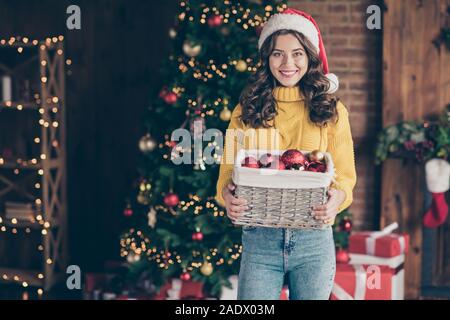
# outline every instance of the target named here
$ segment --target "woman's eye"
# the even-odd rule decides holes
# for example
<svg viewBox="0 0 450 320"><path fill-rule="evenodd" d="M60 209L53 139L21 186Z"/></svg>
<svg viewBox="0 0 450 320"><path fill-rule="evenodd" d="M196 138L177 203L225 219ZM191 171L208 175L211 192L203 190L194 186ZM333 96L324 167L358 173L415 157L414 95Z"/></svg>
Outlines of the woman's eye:
<svg viewBox="0 0 450 320"><path fill-rule="evenodd" d="M296 52L295 54L294 52L294 57L298 57L304 55L300 52Z"/></svg>
<svg viewBox="0 0 450 320"><path fill-rule="evenodd" d="M273 53L274 58L275 57L277 57L281 56L281 53L280 52L277 52Z"/></svg>

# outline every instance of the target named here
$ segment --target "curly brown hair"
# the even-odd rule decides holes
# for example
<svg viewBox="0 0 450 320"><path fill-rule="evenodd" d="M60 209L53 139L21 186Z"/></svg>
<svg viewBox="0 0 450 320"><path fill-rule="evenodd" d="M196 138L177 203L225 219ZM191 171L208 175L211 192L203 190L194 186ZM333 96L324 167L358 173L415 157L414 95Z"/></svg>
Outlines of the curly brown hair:
<svg viewBox="0 0 450 320"><path fill-rule="evenodd" d="M275 48L276 40L279 35L292 34L297 38L304 48L309 59L307 72L301 79L298 84L305 97L305 105L309 111L309 117L312 122L320 126L326 126L330 120L337 120L337 103L340 99L335 96L327 93L330 84L323 72L322 63L311 42L301 33L291 30L279 30L267 38L263 44L260 51L260 66L257 70L250 78L247 86L242 93L239 101L242 109L241 120L247 125L253 128L257 128L262 127L266 128L271 127L268 121L274 119L277 113L276 106L276 101L273 95L273 89L279 84L275 77L271 73L269 65L269 58Z"/></svg>

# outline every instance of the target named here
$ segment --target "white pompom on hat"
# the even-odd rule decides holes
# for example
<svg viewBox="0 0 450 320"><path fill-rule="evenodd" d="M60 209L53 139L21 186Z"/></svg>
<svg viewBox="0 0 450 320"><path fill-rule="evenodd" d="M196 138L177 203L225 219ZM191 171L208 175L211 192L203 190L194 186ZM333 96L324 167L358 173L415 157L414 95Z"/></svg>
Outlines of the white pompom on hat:
<svg viewBox="0 0 450 320"><path fill-rule="evenodd" d="M446 160L434 158L426 162L425 166L426 178L426 182L428 190L433 193L441 193L449 191L450 181L450 164Z"/></svg>
<svg viewBox="0 0 450 320"><path fill-rule="evenodd" d="M318 25L312 17L304 12L296 9L288 8L284 12L273 15L264 25L259 38L258 47L260 49L267 38L275 32L284 29L297 31L305 36L314 46L322 62L324 72L330 83L328 93L333 93L337 91L339 87L338 77L334 74L329 72L326 52Z"/></svg>

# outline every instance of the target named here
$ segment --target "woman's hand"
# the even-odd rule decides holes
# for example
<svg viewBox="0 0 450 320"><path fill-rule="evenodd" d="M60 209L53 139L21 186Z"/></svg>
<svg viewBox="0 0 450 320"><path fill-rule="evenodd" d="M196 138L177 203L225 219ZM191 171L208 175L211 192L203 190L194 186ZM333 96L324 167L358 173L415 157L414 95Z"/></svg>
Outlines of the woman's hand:
<svg viewBox="0 0 450 320"><path fill-rule="evenodd" d="M328 192L329 197L327 203L323 205L320 205L313 207L312 215L315 219L320 220L327 224L331 222L335 217L337 215L339 206L345 201L346 196L345 191L332 188L330 188Z"/></svg>
<svg viewBox="0 0 450 320"><path fill-rule="evenodd" d="M225 201L225 206L227 210L227 216L233 221L238 217L245 211L249 209L247 205L247 201L244 199L240 199L234 196L231 192L235 190L235 185L231 183L224 187L222 191L222 195Z"/></svg>

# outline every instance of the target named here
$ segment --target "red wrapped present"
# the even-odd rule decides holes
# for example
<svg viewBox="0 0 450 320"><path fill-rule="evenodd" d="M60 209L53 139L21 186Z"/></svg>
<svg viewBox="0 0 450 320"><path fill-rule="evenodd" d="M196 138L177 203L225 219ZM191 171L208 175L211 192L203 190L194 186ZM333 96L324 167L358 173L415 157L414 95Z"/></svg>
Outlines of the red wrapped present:
<svg viewBox="0 0 450 320"><path fill-rule="evenodd" d="M280 297L279 301L280 300L289 300L289 290L287 286L284 286L282 289Z"/></svg>
<svg viewBox="0 0 450 320"><path fill-rule="evenodd" d="M398 223L393 223L385 228L381 231L373 232L357 232L350 235L349 240L349 253L359 254L363 254L381 257L394 257L408 252L409 244L409 236L406 234L394 234L391 232L398 227Z"/></svg>
<svg viewBox="0 0 450 320"><path fill-rule="evenodd" d="M165 284L154 297L155 300L168 300L191 299L200 299L204 298L203 289L203 283L196 281L184 281L180 279L172 279L172 281Z"/></svg>
<svg viewBox="0 0 450 320"><path fill-rule="evenodd" d="M399 300L403 299L404 275L403 263L396 268L391 268L387 266L377 265L354 265L343 263L338 263L336 270L335 281L332 289L331 300Z"/></svg>

